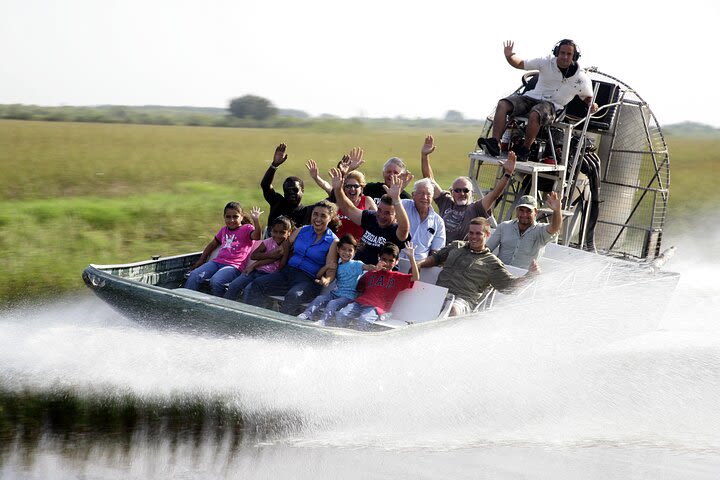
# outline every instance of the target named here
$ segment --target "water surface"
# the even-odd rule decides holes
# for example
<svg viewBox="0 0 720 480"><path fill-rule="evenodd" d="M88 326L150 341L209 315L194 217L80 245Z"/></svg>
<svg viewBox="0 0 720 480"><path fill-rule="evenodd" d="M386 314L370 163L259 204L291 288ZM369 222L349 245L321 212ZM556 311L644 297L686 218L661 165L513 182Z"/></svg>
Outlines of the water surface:
<svg viewBox="0 0 720 480"><path fill-rule="evenodd" d="M561 278L548 274L532 309L499 308L489 317L394 335L324 345L225 337L207 337L146 329L131 322L88 295L0 312L0 478L9 478L493 478L596 478L713 479L720 473L720 330L716 319L720 304L716 259L694 255L698 248L681 249L668 267L683 274L674 295L659 292L652 286L640 290L561 285Z"/></svg>

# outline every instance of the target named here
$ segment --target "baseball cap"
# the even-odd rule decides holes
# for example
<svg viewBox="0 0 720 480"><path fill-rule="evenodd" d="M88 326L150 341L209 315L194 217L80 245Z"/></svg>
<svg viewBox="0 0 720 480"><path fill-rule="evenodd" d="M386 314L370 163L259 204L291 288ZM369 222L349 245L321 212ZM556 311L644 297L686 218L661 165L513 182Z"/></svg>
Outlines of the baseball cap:
<svg viewBox="0 0 720 480"><path fill-rule="evenodd" d="M530 195L525 195L521 197L520 198L517 205L516 204L516 209L520 207L526 207L532 209L536 209L537 205L536 201L534 197Z"/></svg>

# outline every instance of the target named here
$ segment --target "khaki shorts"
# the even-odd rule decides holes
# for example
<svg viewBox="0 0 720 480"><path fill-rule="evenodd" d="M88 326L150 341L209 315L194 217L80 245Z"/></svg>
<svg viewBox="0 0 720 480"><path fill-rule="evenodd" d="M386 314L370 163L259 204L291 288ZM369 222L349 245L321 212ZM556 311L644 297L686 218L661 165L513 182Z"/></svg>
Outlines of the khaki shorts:
<svg viewBox="0 0 720 480"><path fill-rule="evenodd" d="M453 303L453 307L457 313L457 315L462 315L472 313L473 309L467 301L456 296Z"/></svg>
<svg viewBox="0 0 720 480"><path fill-rule="evenodd" d="M539 114L541 125L546 125L553 122L556 117L555 105L550 102L536 99L523 95L514 94L503 99L509 102L513 107L513 109L509 116L526 116L530 111L535 111Z"/></svg>

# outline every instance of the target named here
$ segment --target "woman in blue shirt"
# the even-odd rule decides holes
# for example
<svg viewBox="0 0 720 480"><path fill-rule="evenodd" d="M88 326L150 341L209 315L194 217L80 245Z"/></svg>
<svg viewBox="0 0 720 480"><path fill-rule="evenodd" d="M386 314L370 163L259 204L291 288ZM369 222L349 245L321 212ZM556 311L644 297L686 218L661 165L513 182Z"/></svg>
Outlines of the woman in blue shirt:
<svg viewBox="0 0 720 480"><path fill-rule="evenodd" d="M290 315L297 315L302 309L302 305L321 293L322 288L330 283L334 278L337 266L337 236L332 232L339 222L337 215L337 207L332 203L322 199L313 206L310 224L294 231L289 240L293 250L286 266L277 272L260 277L245 288L242 300L246 303L268 309L270 302L269 296L285 296L280 311Z"/></svg>

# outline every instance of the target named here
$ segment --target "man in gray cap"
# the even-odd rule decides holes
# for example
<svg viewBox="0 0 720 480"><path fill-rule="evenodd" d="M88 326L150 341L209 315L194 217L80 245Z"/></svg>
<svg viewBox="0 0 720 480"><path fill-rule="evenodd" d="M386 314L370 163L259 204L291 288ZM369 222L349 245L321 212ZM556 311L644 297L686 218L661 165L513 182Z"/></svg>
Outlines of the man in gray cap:
<svg viewBox="0 0 720 480"><path fill-rule="evenodd" d="M526 269L530 266L532 260L537 259L543 254L545 245L556 238L562 224L561 202L556 193L551 191L544 203L553 210L551 224L536 223L537 205L535 198L530 195L523 195L516 206L516 219L503 222L497 227L487 242L487 247L492 251L498 248L497 255L503 263Z"/></svg>

